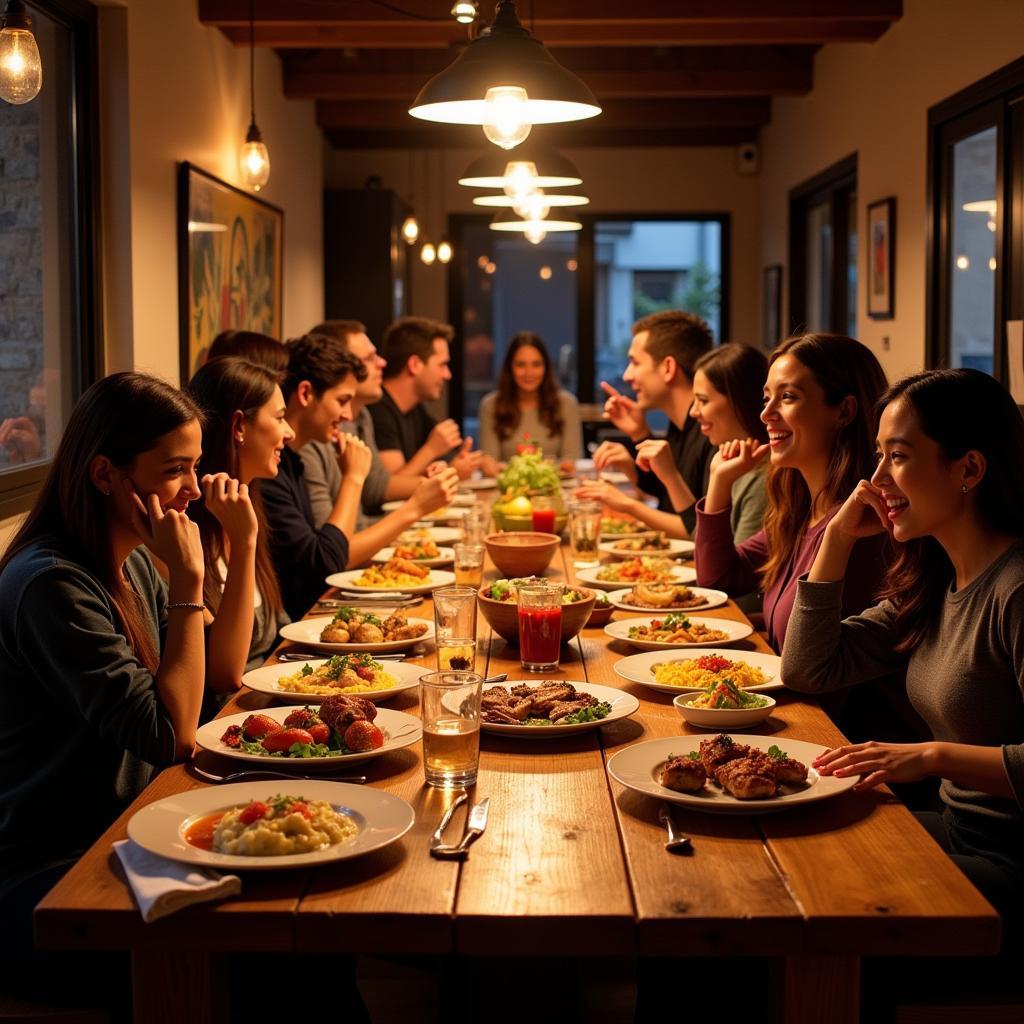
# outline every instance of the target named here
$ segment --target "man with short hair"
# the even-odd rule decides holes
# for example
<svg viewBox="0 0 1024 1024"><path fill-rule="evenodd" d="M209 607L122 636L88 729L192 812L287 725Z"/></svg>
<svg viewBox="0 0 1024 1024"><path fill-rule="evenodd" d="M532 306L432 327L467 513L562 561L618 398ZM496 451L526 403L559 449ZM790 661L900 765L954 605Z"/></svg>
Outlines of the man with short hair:
<svg viewBox="0 0 1024 1024"><path fill-rule="evenodd" d="M425 318L409 316L395 320L386 330L381 344L385 361L382 399L370 407L382 464L391 473L418 476L426 472L431 463L446 458L457 449L450 462L462 479L468 478L480 464L481 452L471 452L472 438L462 439L458 424L452 418L439 422L425 409L423 402L440 400L446 380L451 380L449 346L454 333L451 326Z"/></svg>
<svg viewBox="0 0 1024 1024"><path fill-rule="evenodd" d="M286 402L285 417L295 436L283 449L277 478L258 481L270 533L270 548L286 611L293 620L305 614L325 588L325 576L347 568L350 538L354 533L361 492L371 461L370 451L356 436L344 434L337 450L342 477L341 486L326 521L319 527L315 524L303 478L303 465L299 453L309 441L329 441L342 423L352 419L351 404L359 382L366 379L366 368L335 339L306 335L286 343L289 350L289 366L281 386Z"/></svg>
<svg viewBox="0 0 1024 1024"><path fill-rule="evenodd" d="M707 322L684 311L664 311L639 319L635 324L623 380L633 388L636 398L630 399L602 380L601 387L609 395L603 414L634 443L636 455L620 443L604 442L594 454L598 470L612 466L627 473L642 490L659 498L660 513L642 516L648 525L691 536L696 522L695 502L706 492L709 469L714 450L689 412L693 402L694 363L714 345ZM678 471L681 485L670 494L649 467L653 459L670 459ZM654 441L645 416L646 409L658 409L668 414L669 424L666 441ZM581 496L600 498L615 507L617 497L608 493L608 485L596 484L580 489ZM677 528L681 518L683 531Z"/></svg>

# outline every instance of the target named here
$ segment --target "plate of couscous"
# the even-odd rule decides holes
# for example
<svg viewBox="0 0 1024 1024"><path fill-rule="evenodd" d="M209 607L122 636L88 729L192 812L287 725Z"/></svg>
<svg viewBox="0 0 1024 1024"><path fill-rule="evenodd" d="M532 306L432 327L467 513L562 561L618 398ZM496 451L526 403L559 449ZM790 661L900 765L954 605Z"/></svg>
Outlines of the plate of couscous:
<svg viewBox="0 0 1024 1024"><path fill-rule="evenodd" d="M675 694L688 691L706 691L709 685L728 679L743 690L760 692L783 688L780 676L781 657L757 652L722 649L703 649L687 657L672 656L663 651L647 652L623 658L614 664L614 670L620 677L643 685L660 692Z"/></svg>

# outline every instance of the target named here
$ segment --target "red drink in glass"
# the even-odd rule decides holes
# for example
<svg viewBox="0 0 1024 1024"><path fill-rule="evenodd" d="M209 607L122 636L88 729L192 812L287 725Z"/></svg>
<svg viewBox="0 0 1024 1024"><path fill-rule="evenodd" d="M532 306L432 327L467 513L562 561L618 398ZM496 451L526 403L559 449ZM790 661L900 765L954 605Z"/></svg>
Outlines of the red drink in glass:
<svg viewBox="0 0 1024 1024"><path fill-rule="evenodd" d="M524 667L532 671L549 671L557 667L560 653L562 610L561 605L555 607L519 607L518 616L521 661Z"/></svg>
<svg viewBox="0 0 1024 1024"><path fill-rule="evenodd" d="M556 517L554 508L534 508L532 511L532 526L533 530L538 532L555 533L555 523Z"/></svg>

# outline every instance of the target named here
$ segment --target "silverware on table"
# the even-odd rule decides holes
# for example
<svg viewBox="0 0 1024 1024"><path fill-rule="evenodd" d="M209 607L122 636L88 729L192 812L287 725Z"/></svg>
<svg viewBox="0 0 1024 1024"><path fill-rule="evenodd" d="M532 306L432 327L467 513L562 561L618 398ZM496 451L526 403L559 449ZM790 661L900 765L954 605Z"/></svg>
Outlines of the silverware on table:
<svg viewBox="0 0 1024 1024"><path fill-rule="evenodd" d="M306 652L289 650L278 654L277 657L278 661L303 661L316 660L323 656L323 652ZM381 661L401 661L406 659L407 655L403 653L385 653L381 654L373 654L373 659Z"/></svg>
<svg viewBox="0 0 1024 1024"><path fill-rule="evenodd" d="M443 859L451 859L464 857L467 853L470 845L484 833L486 827L489 813L489 797L474 804L469 813L466 829L462 838L456 846L448 846L436 844L432 841L431 854L436 857Z"/></svg>
<svg viewBox="0 0 1024 1024"><path fill-rule="evenodd" d="M193 762L190 762L187 767L198 776L207 781L218 783L222 783L254 779L285 779L299 781L326 781L345 782L357 784L365 784L368 778L363 775L348 775L342 776L332 775L328 772L317 775L305 775L260 769L243 770L220 776L200 768Z"/></svg>
<svg viewBox="0 0 1024 1024"><path fill-rule="evenodd" d="M460 790L455 798L447 808L431 838L431 852L444 845L443 834L456 810L460 806L468 799L468 794L466 790Z"/></svg>
<svg viewBox="0 0 1024 1024"><path fill-rule="evenodd" d="M659 811L659 820L667 827L668 839L665 844L665 850L669 852L685 853L692 852L691 839L677 830L671 806L663 803Z"/></svg>
<svg viewBox="0 0 1024 1024"><path fill-rule="evenodd" d="M423 599L422 595L399 593L390 594L354 593L343 591L341 595L345 606L361 604L390 605L397 607L411 607L422 603Z"/></svg>
<svg viewBox="0 0 1024 1024"><path fill-rule="evenodd" d="M507 673L501 673L491 676L485 677L482 682L486 684L490 684L503 682L508 679Z"/></svg>

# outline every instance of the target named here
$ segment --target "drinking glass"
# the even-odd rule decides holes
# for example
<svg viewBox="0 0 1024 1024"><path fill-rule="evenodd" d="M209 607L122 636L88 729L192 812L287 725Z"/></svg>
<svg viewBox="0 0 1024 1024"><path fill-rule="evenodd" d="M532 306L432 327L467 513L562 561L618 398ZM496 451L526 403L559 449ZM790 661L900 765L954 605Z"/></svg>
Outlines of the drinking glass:
<svg viewBox="0 0 1024 1024"><path fill-rule="evenodd" d="M480 503L478 503L473 507L467 510L462 521L464 542L472 544L482 544L487 531L487 525L490 517L488 508Z"/></svg>
<svg viewBox="0 0 1024 1024"><path fill-rule="evenodd" d="M478 589L482 583L482 577L485 547L482 543L461 542L453 545L456 586L472 587Z"/></svg>
<svg viewBox="0 0 1024 1024"><path fill-rule="evenodd" d="M597 566L599 562L598 546L602 512L602 506L599 502L577 501L570 504L569 517L570 539L574 566L583 568Z"/></svg>
<svg viewBox="0 0 1024 1024"><path fill-rule="evenodd" d="M476 633L476 589L465 586L455 586L436 590L433 594L435 625L435 638L438 670L447 669L473 671L475 667Z"/></svg>
<svg viewBox="0 0 1024 1024"><path fill-rule="evenodd" d="M439 671L421 676L420 687L425 777L427 785L447 789L462 788L475 784L479 765L480 711L483 676L470 671Z"/></svg>
<svg viewBox="0 0 1024 1024"><path fill-rule="evenodd" d="M558 668L561 642L562 603L563 585L554 583L531 583L516 587L518 607L519 638L521 662L524 669L531 672L550 672Z"/></svg>
<svg viewBox="0 0 1024 1024"><path fill-rule="evenodd" d="M554 498L547 495L538 495L532 498L532 529L537 532L541 532L555 534L556 511Z"/></svg>

